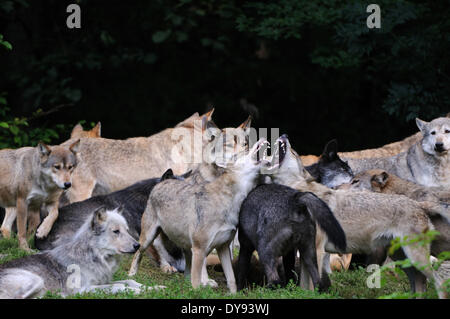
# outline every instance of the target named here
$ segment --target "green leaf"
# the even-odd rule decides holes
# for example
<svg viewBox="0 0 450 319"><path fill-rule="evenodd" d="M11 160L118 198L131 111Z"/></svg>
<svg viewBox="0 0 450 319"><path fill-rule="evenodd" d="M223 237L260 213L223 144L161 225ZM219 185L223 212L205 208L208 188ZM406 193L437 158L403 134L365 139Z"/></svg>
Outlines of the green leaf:
<svg viewBox="0 0 450 319"><path fill-rule="evenodd" d="M9 124L5 122L0 122L0 127L7 128L9 128Z"/></svg>
<svg viewBox="0 0 450 319"><path fill-rule="evenodd" d="M169 28L168 30L162 31L158 31L153 34L152 39L154 43L161 43L165 41L171 34L171 30Z"/></svg>

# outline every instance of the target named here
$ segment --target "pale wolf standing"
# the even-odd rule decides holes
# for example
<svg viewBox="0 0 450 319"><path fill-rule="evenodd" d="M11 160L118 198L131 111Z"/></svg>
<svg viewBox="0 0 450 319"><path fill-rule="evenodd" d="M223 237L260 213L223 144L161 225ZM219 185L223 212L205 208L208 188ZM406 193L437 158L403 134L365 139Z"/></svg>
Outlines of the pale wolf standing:
<svg viewBox="0 0 450 319"><path fill-rule="evenodd" d="M393 238L407 236L411 238L434 228L426 212L420 204L404 196L382 194L367 192L356 192L330 189L314 181L304 168L296 153L292 151L290 144L286 136L282 136L277 144L281 161L277 170L272 173L272 180L276 183L283 184L302 191L311 191L328 204L345 232L347 241L347 253L361 253L370 254L379 247L387 247ZM416 243L402 248L404 255L400 252L392 258L398 259L409 258L417 267L429 265L430 245L420 245ZM443 279L432 268L417 269L429 279L434 279L436 288L440 297L445 299L446 295L442 288ZM322 270L323 250L332 253L340 253L328 240L323 233L317 236L324 238L321 244L317 245L319 266ZM425 291L426 287L423 283L417 283L410 281L412 290Z"/></svg>
<svg viewBox="0 0 450 319"><path fill-rule="evenodd" d="M71 187L72 173L77 164L77 153L80 140L72 141L66 146L48 146L42 143L35 147L26 147L14 150L8 149L0 150L0 206L5 207L17 207L17 222L19 246L24 249L29 250L26 238L28 217L32 221L31 230L38 225L40 206L45 205L49 213L37 230L37 234L48 233L58 215L58 206L59 198L64 191Z"/></svg>
<svg viewBox="0 0 450 319"><path fill-rule="evenodd" d="M114 293L128 289L139 293L144 286L132 280L127 280L110 283L112 277L118 266L117 256L134 253L138 249L139 245L128 232L128 226L119 209L108 211L101 207L95 211L76 233L73 239L47 252L40 253L13 260L4 264L0 265L0 298L34 298L43 296L47 291L60 292L64 296L77 293L87 292L99 289Z"/></svg>
<svg viewBox="0 0 450 319"><path fill-rule="evenodd" d="M160 232L164 232L170 240L183 249L186 257L186 265L185 276L191 276L192 288L197 288L201 285L216 285L215 281L209 280L206 270L206 257L215 248L218 253L227 281L227 285L231 292L236 292L236 285L229 246L234 237L237 228L239 211L241 204L247 195L256 185L258 175L262 162L254 159L262 145L268 142L261 139L255 144L247 155L240 154L234 163L228 163L223 174L211 182L195 183L179 180L167 180L156 185L151 194L146 209L142 218L141 234L139 242L142 246L135 254L129 273L130 277L135 275L143 252L152 242Z"/></svg>
<svg viewBox="0 0 450 319"><path fill-rule="evenodd" d="M375 149L369 149L357 151L347 152L342 152L337 155L347 158L373 158L386 157L393 156L406 151L412 146L421 140L423 136L421 132L418 132L413 135L406 138L400 141L394 142ZM308 166L313 164L318 161L319 157L314 155L300 155L303 165ZM450 118L450 112L445 116Z"/></svg>
<svg viewBox="0 0 450 319"><path fill-rule="evenodd" d="M407 151L391 157L381 158L353 159L347 159L350 166L353 170L355 174L371 169L382 169L399 177L425 186L434 187L443 187L450 188L450 156L449 152L450 146L450 118L442 117L429 122L416 119L417 124L423 135L421 141L410 147Z"/></svg>
<svg viewBox="0 0 450 319"><path fill-rule="evenodd" d="M96 138L101 136L101 123L99 122L90 130L83 130L83 127L79 124L75 125L72 130L70 138L72 139L87 138ZM0 230L4 238L9 238L11 234L14 221L16 220L16 211L14 207L5 208L5 216L2 223ZM60 196L60 206L63 205L64 200L61 199L65 196Z"/></svg>

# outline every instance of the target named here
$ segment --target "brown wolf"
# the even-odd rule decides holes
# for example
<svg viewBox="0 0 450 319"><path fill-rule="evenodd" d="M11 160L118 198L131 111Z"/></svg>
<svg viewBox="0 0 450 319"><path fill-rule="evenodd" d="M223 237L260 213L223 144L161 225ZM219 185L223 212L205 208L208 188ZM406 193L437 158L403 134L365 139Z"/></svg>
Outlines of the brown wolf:
<svg viewBox="0 0 450 319"><path fill-rule="evenodd" d="M196 113L173 128L166 129L149 137L139 137L122 140L115 140L103 138L87 139L81 139L79 156L83 159L73 174L73 187L67 193L70 202L79 201L91 197L95 184L109 191L114 191L128 186L142 179L159 176L170 167L177 174L181 174L191 169L195 169L203 160L203 156L210 150L205 147L223 142L222 138L216 138L223 132L216 127L211 118L213 110L201 116ZM234 148L235 142L231 141L230 148Z"/></svg>
<svg viewBox="0 0 450 319"><path fill-rule="evenodd" d="M72 173L77 164L77 154L80 143L79 139L65 146L50 146L40 143L35 147L25 147L14 150L6 149L0 151L0 206L5 207L17 207L17 223L19 242L20 247L27 250L29 249L26 239L27 216L34 220L36 226L39 219L39 211L43 203L48 209L49 213L37 231L38 237L49 232L58 215L58 202L63 191L71 187Z"/></svg>
<svg viewBox="0 0 450 319"><path fill-rule="evenodd" d="M89 138L96 138L101 136L101 123L99 122L90 130L83 130L83 127L79 124L75 125L71 133L70 139ZM4 238L10 238L13 224L16 219L16 211L15 207L6 207L5 210L5 216L2 223L0 230ZM64 205L65 200L63 195L60 199L59 206Z"/></svg>

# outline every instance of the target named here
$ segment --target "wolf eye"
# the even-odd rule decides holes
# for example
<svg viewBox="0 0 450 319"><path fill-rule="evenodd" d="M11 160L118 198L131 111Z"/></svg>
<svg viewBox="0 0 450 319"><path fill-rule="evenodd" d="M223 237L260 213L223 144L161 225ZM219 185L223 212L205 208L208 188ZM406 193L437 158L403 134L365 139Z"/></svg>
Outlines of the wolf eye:
<svg viewBox="0 0 450 319"><path fill-rule="evenodd" d="M69 165L68 168L70 170L72 170L74 166L73 165Z"/></svg>
<svg viewBox="0 0 450 319"><path fill-rule="evenodd" d="M62 167L58 164L57 164L53 166L55 167L54 168L57 170L58 170Z"/></svg>
<svg viewBox="0 0 450 319"><path fill-rule="evenodd" d="M120 230L114 230L113 233L118 234L120 234Z"/></svg>
<svg viewBox="0 0 450 319"><path fill-rule="evenodd" d="M445 133L450 133L450 130L448 128L447 130L446 128Z"/></svg>
<svg viewBox="0 0 450 319"><path fill-rule="evenodd" d="M350 183L353 185L359 182L359 180L357 179L355 180L354 180Z"/></svg>

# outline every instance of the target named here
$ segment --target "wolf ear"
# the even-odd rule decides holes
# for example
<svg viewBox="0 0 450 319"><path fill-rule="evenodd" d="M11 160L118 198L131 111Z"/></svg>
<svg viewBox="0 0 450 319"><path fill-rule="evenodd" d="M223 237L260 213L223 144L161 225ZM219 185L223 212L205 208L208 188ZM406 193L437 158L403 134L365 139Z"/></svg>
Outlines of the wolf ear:
<svg viewBox="0 0 450 319"><path fill-rule="evenodd" d="M81 124L78 123L78 124L74 126L71 133L71 137L80 133L83 132L83 128Z"/></svg>
<svg viewBox="0 0 450 319"><path fill-rule="evenodd" d="M251 124L252 118L250 114L249 116L242 124L237 127L240 128L241 128L245 130L246 129L251 127Z"/></svg>
<svg viewBox="0 0 450 319"><path fill-rule="evenodd" d="M95 234L99 234L101 233L103 228L102 226L106 220L107 216L106 212L106 208L103 206L101 206L94 212L91 224L91 227Z"/></svg>
<svg viewBox="0 0 450 319"><path fill-rule="evenodd" d="M69 149L72 153L76 154L79 150L80 140L79 138L78 140L74 142L74 143L70 145Z"/></svg>
<svg viewBox="0 0 450 319"><path fill-rule="evenodd" d="M42 157L50 155L51 152L51 148L49 146L42 142L39 142L38 145L38 149L41 156Z"/></svg>
<svg viewBox="0 0 450 319"><path fill-rule="evenodd" d="M173 172L171 168L170 168L166 170L162 176L160 180L160 181L164 181L164 180L173 178L174 176Z"/></svg>
<svg viewBox="0 0 450 319"><path fill-rule="evenodd" d="M123 215L124 207L125 209L124 204L120 204L116 209L116 212L121 215Z"/></svg>
<svg viewBox="0 0 450 319"><path fill-rule="evenodd" d="M382 173L373 175L371 178L371 184L377 186L375 187L384 188L388 180L389 176L389 175L387 172L383 171Z"/></svg>
<svg viewBox="0 0 450 319"><path fill-rule="evenodd" d="M338 157L337 152L338 148L338 144L336 139L333 139L327 143L322 154L322 156L326 159L330 160L330 161L334 160Z"/></svg>
<svg viewBox="0 0 450 319"><path fill-rule="evenodd" d="M428 123L419 119L420 118L416 118L416 124L421 132L424 132L426 129Z"/></svg>
<svg viewBox="0 0 450 319"><path fill-rule="evenodd" d="M101 137L101 122L99 121L91 130L91 131L95 136L96 137Z"/></svg>
<svg viewBox="0 0 450 319"><path fill-rule="evenodd" d="M206 117L207 122L208 121L212 121L212 115L214 112L215 108L213 107L211 110L202 115L202 117Z"/></svg>

